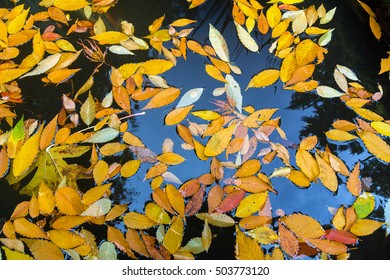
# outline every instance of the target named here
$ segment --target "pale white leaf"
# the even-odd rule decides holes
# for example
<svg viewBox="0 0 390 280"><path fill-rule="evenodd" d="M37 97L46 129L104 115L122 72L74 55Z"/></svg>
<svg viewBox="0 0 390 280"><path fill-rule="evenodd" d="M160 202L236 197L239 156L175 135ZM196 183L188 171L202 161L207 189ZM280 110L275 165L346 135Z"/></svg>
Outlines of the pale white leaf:
<svg viewBox="0 0 390 280"><path fill-rule="evenodd" d="M223 61L228 62L230 61L229 51L225 40L221 33L214 27L210 24L209 25L209 39L211 43L212 46L217 54Z"/></svg>
<svg viewBox="0 0 390 280"><path fill-rule="evenodd" d="M115 54L122 55L133 55L135 54L124 47L120 45L113 45L109 47L109 51Z"/></svg>
<svg viewBox="0 0 390 280"><path fill-rule="evenodd" d="M242 110L242 106L243 98L241 92L241 90L239 84L235 81L234 77L229 74L227 74L225 78L227 81L227 88L226 93L229 98L233 99L234 103L235 101L235 106L241 114Z"/></svg>
<svg viewBox="0 0 390 280"><path fill-rule="evenodd" d="M154 86L162 88L168 88L170 87L167 83L165 79L160 76L156 75L148 75L148 78L149 80Z"/></svg>
<svg viewBox="0 0 390 280"><path fill-rule="evenodd" d="M306 17L305 13L301 12L297 17L296 16L292 23L292 29L295 34L299 34L303 33L306 29L308 25L307 17Z"/></svg>
<svg viewBox="0 0 390 280"><path fill-rule="evenodd" d="M390 199L388 199L388 200L385 207L384 212L385 221L386 225L386 236L388 236L390 232Z"/></svg>
<svg viewBox="0 0 390 280"><path fill-rule="evenodd" d="M101 103L104 108L108 108L111 107L111 106L113 102L113 95L111 90L109 93L108 92L104 98L103 97L102 103Z"/></svg>
<svg viewBox="0 0 390 280"><path fill-rule="evenodd" d="M61 53L57 53L49 56L43 60L39 62L37 67L32 71L27 73L20 77L21 78L38 75L42 74L51 69L57 64L60 59L61 55Z"/></svg>
<svg viewBox="0 0 390 280"><path fill-rule="evenodd" d="M337 64L336 66L338 70L342 73L348 78L351 80L358 81L360 81L357 76L352 70L345 66L339 65Z"/></svg>
<svg viewBox="0 0 390 280"><path fill-rule="evenodd" d="M254 52L258 52L259 48L257 43L256 42L246 30L240 25L234 21L239 39L245 48L246 48L250 51Z"/></svg>
<svg viewBox="0 0 390 280"><path fill-rule="evenodd" d="M337 84L343 91L347 93L348 91L348 82L345 76L336 68L335 67L334 74L334 78Z"/></svg>
<svg viewBox="0 0 390 280"><path fill-rule="evenodd" d="M222 95L226 92L226 88L224 87L221 87L214 89L212 95L213 93L213 96L217 97Z"/></svg>
<svg viewBox="0 0 390 280"><path fill-rule="evenodd" d="M326 86L318 86L316 90L317 90L317 94L322 97L327 98L332 98L339 97L345 95L345 93L337 91L336 89Z"/></svg>
<svg viewBox="0 0 390 280"><path fill-rule="evenodd" d="M107 214L111 209L111 200L107 198L103 198L98 200L89 206L85 211L80 214L80 216L84 216L99 217Z"/></svg>
<svg viewBox="0 0 390 280"><path fill-rule="evenodd" d="M166 182L177 184L182 184L181 180L175 175L172 173L168 171L163 174L162 175L162 176Z"/></svg>
<svg viewBox="0 0 390 280"><path fill-rule="evenodd" d="M89 126L93 121L95 118L96 111L95 106L96 105L94 100L91 94L90 93L88 97L85 101L81 107L80 112L81 119L82 119L85 124Z"/></svg>
<svg viewBox="0 0 390 280"><path fill-rule="evenodd" d="M289 11L285 12L282 16L282 19L289 19L293 20L294 19L298 16L304 13L304 11L303 10L300 10L296 11Z"/></svg>
<svg viewBox="0 0 390 280"><path fill-rule="evenodd" d="M179 108L191 105L192 104L199 100L203 92L204 88L195 88L186 92L182 97L176 107L177 108Z"/></svg>

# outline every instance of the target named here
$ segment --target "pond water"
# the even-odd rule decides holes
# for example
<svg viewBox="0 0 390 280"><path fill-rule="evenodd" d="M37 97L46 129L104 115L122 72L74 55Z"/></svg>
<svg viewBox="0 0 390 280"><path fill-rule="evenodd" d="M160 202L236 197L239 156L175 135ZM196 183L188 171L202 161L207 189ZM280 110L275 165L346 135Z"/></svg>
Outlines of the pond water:
<svg viewBox="0 0 390 280"><path fill-rule="evenodd" d="M110 10L104 19L108 28L120 30L120 21L126 20L134 24L137 35L148 34L148 27L155 19L165 14L165 23L183 17L197 20L196 28L189 37L201 43L209 43L208 38L209 23L220 30L227 42L232 61L243 70L243 75L234 76L241 87L243 96L243 106L253 105L256 109L267 108L280 108L276 115L282 118L281 126L286 133L289 143L299 143L302 138L316 134L319 138L319 148L324 149L327 142L324 132L330 129L332 122L338 119L352 120L351 111L337 99L331 100L320 99L313 93L296 93L284 89L281 81L264 89L254 89L244 90L252 76L264 69L280 67L280 59L276 59L268 50L270 46L270 35L265 36L255 32L254 35L261 48L259 53L250 53L239 42L231 16L231 1L221 0L208 0L206 4L192 10L187 10L188 4L183 0L165 1L154 0L132 1L120 0L116 6ZM336 15L330 25L334 28L333 37L327 48L329 52L322 64L317 67L314 76L322 84L337 87L333 79L333 71L336 64L344 65L354 70L368 90L376 91L378 81L382 86L385 93L380 105L374 109L386 119L390 117L389 75L378 76L380 60L389 48L386 37L379 42L373 36L368 25L368 17L355 0L331 1L324 2L326 9L337 7ZM341 205L350 205L354 200L347 190L345 184L341 184L337 193L333 194L321 185L313 183L309 189L300 189L284 178L272 178L272 184L279 194L270 196L273 210L282 209L286 214L297 212L308 214L324 224L330 224L333 215L328 211L328 206L337 208ZM209 163L200 162L192 151L183 150L180 146L182 141L177 134L174 126L164 126L164 117L171 107L154 110L147 110L146 115L135 117L130 120L131 131L142 139L145 145L157 154L161 153L161 146L165 138L170 138L175 142L174 151L186 158L185 163L168 168L174 174L183 182L209 172ZM354 142L342 145L330 144L331 150L344 160L351 170L358 160L362 165L362 176L371 177L373 182L370 192L376 195L376 208L372 217L383 218L383 205L390 196L390 166L379 162ZM198 55L189 52L186 61L178 59L178 65L163 75L169 84L180 88L183 93L193 88L205 88L202 97L196 104L193 110L215 109L213 92L215 88L222 87L221 83L209 77L204 70L206 60ZM39 80L33 85L34 79L26 79L21 84L26 103L16 108L18 115L24 114L25 118L38 116L45 120L50 120L61 108L59 89L70 92L71 85L43 88ZM148 166L140 169L134 177L126 180L115 177L112 197L113 203L129 203L129 210L142 212L146 202L151 200L151 189L148 183L143 177ZM351 259L390 259L390 241L385 236L384 230L380 229L375 234L365 238L357 245L359 249L352 252ZM208 254L200 254L197 258L212 259L234 259L234 228L222 229L212 227L212 232L216 236ZM0 192L0 217L7 219L18 201L23 199L2 180ZM104 96L110 89L107 72L109 68L102 68L92 90L95 96ZM201 234L203 222L191 217L187 222L186 234L184 242ZM93 67L82 65L84 73L77 76L74 87L78 88L89 77ZM125 58L128 62L145 60L146 56L157 57L157 53L151 51L147 54L137 52L135 57ZM279 160L262 167L262 172L268 175L272 173L274 169L283 166ZM108 55L107 61L114 65L124 64L124 60ZM306 8L313 4L318 7L322 2L309 0L298 6ZM133 113L139 112L146 102L133 103ZM277 142L284 140L274 136L273 141ZM103 239L106 232L100 232Z"/></svg>

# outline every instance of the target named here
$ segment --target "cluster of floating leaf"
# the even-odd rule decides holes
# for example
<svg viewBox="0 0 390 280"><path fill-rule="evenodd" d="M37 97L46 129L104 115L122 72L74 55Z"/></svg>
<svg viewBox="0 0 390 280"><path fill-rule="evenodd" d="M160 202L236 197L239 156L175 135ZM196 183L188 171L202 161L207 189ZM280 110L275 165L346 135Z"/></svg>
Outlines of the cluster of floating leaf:
<svg viewBox="0 0 390 280"><path fill-rule="evenodd" d="M44 0L39 4L48 9L33 15L22 3L11 10L0 8L0 79L1 89L0 118L8 123L11 129L0 133L0 177L4 177L23 194L31 195L31 199L18 204L9 220L2 227L0 243L7 259L62 259L66 256L75 259L116 259L118 249L130 258L177 259L193 259L198 254L209 250L214 238L212 227L236 227L236 259L279 259L312 256L348 258L349 247L357 245L359 237L369 235L382 226L381 222L367 218L375 208L375 197L362 189L359 161L351 172L343 161L327 148L323 151L317 149L317 136L311 136L302 140L294 156L296 165L291 164L289 148L269 140L273 132L286 140L286 136L280 125L281 117L273 117L278 108L257 109L252 106L243 106L243 96L234 76L241 74L240 68L231 62L227 45L221 33L210 23L209 30L210 45L203 45L190 38L192 28L183 28L196 22L182 17L165 28L163 15L149 26L150 34L142 38L136 37L134 25L123 20L121 31L107 31L102 19L96 15L106 12L117 1ZM270 86L280 78L286 89L302 92L315 91L324 98L338 97L357 113L356 123L338 119L325 136L334 141L349 141L360 138L369 152L386 163L390 162L390 147L383 138L390 135L390 123L377 114L362 107L380 99L381 93L372 94L361 86L352 70L339 64L334 72L335 80L342 92L319 83L311 78L317 64L322 63L333 30L313 26L320 18L320 24L326 24L333 18L335 8L327 12L323 5L302 10L293 5L303 1L281 1L265 8L255 0L234 0L232 13L239 40L250 52L259 52L258 44L251 34L255 27L263 34L271 33L272 43L270 50L281 62L281 69L265 69L253 77L246 88ZM69 68L82 52L92 62L99 64L82 87L72 94L62 94L62 110L47 124L21 118L15 125L11 104L22 102L22 96L16 80L43 74L42 82L49 84L61 84L71 79L80 69ZM339 178L345 178L347 190L357 198L352 205L333 209L332 225L325 228L312 217L298 213L286 215L281 211L272 214L271 201L277 190L272 184L272 177L285 177L299 187L306 188L318 180L333 193L339 189ZM141 139L129 131L127 119L142 113L132 113L132 103L146 102L143 111L170 105L180 97L179 103L163 118L166 126L176 126L177 133L183 141L181 148L193 151L199 160L210 164L210 171L183 183L168 168L186 161L174 148L172 140L166 138L159 155L147 148ZM188 49L206 58L206 74L225 84L213 92L214 96L226 95L226 100L216 100L216 110L192 110L203 93L203 88L194 88L181 95L181 89L169 85L161 75L176 65L178 58L186 59ZM152 189L152 201L146 203L144 213L129 212L127 205L113 205L109 197L112 191L112 181L119 176L128 178L137 173L142 164L149 166L144 176ZM110 52L119 55L129 55L152 47L165 57L137 63L126 63L117 68L111 66L110 77L113 89L101 100L93 96L94 75L101 66L106 65L105 54L98 45L107 45ZM42 31L34 26L48 19L68 28L66 34L92 32L91 40L82 42L80 51L57 32L54 23ZM201 236L193 238L183 245L187 218L195 216L204 222ZM107 241L95 240L94 234L83 227L88 224L107 226ZM13 60L20 55L17 47L31 41L33 50L17 65ZM278 158L284 165L268 176L260 168ZM125 162L112 162L111 158L127 150L134 154L134 158ZM90 167L67 163L67 158L90 157ZM77 186L80 179L92 179L96 185L84 193ZM67 13L83 9L86 19L71 20ZM113 225L122 219L126 227L124 233ZM230 178L224 174L227 169L236 170ZM205 2L193 0L190 9ZM267 252L262 245L272 245Z"/></svg>

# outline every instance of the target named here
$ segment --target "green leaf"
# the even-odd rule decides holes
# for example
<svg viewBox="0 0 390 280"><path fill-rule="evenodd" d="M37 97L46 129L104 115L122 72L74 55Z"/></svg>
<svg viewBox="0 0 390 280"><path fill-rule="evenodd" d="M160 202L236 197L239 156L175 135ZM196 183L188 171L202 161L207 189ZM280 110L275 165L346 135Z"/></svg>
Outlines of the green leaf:
<svg viewBox="0 0 390 280"><path fill-rule="evenodd" d="M354 208L358 219L362 219L367 217L370 213L371 214L375 207L375 200L374 196L370 193L365 192L357 198L353 205Z"/></svg>
<svg viewBox="0 0 390 280"><path fill-rule="evenodd" d="M328 31L320 37L318 43L320 46L324 46L328 44L331 41L332 37L332 32L335 30L333 29L332 29Z"/></svg>
<svg viewBox="0 0 390 280"><path fill-rule="evenodd" d="M336 7L326 13L321 19L320 22L320 24L325 24L330 22L333 18L336 11L336 8L338 7Z"/></svg>
<svg viewBox="0 0 390 280"><path fill-rule="evenodd" d="M208 224L219 227L229 227L234 225L236 223L235 222L231 217L226 215L222 213L210 213L212 214L204 213L198 213L200 214L196 214L196 217L200 219L205 221L207 218Z"/></svg>
<svg viewBox="0 0 390 280"><path fill-rule="evenodd" d="M113 243L106 241L102 243L99 248L98 259L101 260L117 260L117 253L115 247L115 246Z"/></svg>
<svg viewBox="0 0 390 280"><path fill-rule="evenodd" d="M16 143L19 141L23 140L25 137L24 120L24 116L21 117L21 118L12 130L11 133L9 140L10 141L14 143Z"/></svg>
<svg viewBox="0 0 390 280"><path fill-rule="evenodd" d="M105 143L110 141L116 138L119 134L119 133L116 129L110 128L105 128L101 130L96 132L90 137L83 142L90 143Z"/></svg>

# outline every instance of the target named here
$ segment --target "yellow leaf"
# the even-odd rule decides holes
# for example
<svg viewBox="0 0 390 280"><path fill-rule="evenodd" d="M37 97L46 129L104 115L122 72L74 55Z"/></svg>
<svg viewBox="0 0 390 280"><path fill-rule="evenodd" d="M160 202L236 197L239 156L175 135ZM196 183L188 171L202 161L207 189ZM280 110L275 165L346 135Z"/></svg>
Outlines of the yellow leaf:
<svg viewBox="0 0 390 280"><path fill-rule="evenodd" d="M390 163L390 146L383 140L378 136L370 132L366 131L360 131L362 132L357 132L358 135L362 140L368 151L378 158L388 163Z"/></svg>
<svg viewBox="0 0 390 280"><path fill-rule="evenodd" d="M79 215L84 209L84 208L81 202L81 198L79 194L78 194L76 190L70 187L63 187L59 189L58 189L55 194L56 206L59 210L60 211L66 215Z"/></svg>
<svg viewBox="0 0 390 280"><path fill-rule="evenodd" d="M5 246L0 247L4 250L5 254L5 258L8 260L32 260L34 259L30 256L26 254L12 250L11 250Z"/></svg>
<svg viewBox="0 0 390 280"><path fill-rule="evenodd" d="M128 206L125 204L117 204L119 205L115 205L106 216L105 219L105 221L112 221L119 217L127 211Z"/></svg>
<svg viewBox="0 0 390 280"><path fill-rule="evenodd" d="M157 164L148 169L148 170L145 176L145 179L150 179L155 177L161 175L167 171L168 167L165 163L157 163Z"/></svg>
<svg viewBox="0 0 390 280"><path fill-rule="evenodd" d="M42 181L39 188L38 197L39 208L41 213L44 214L51 214L53 211L55 207L55 201L54 196L52 191L47 185L44 181Z"/></svg>
<svg viewBox="0 0 390 280"><path fill-rule="evenodd" d="M195 111L191 112L191 114L204 120L214 120L221 117L222 116L218 113L214 111L208 110L201 110L199 111Z"/></svg>
<svg viewBox="0 0 390 280"><path fill-rule="evenodd" d="M270 7L267 11L266 14L266 18L268 23L271 28L275 28L281 20L282 16L280 9L278 7L277 3L276 3Z"/></svg>
<svg viewBox="0 0 390 280"><path fill-rule="evenodd" d="M282 82L286 82L291 79L291 78L297 67L296 62L295 53L289 53L283 60L280 70L280 78Z"/></svg>
<svg viewBox="0 0 390 280"><path fill-rule="evenodd" d="M103 45L110 44L119 44L119 43L128 39L128 37L126 34L116 31L107 31L91 37L93 39L99 42L99 44Z"/></svg>
<svg viewBox="0 0 390 280"><path fill-rule="evenodd" d="M42 126L37 133L36 133L27 140L20 149L17 153L13 162L12 168L13 174L16 178L17 177L23 174L31 165L35 160L36 156L38 155L39 149L39 144L40 138L42 131L43 126Z"/></svg>
<svg viewBox="0 0 390 280"><path fill-rule="evenodd" d="M31 252L35 259L40 260L63 260L64 256L60 248L59 248L51 242L47 240L34 240L30 247Z"/></svg>
<svg viewBox="0 0 390 280"><path fill-rule="evenodd" d="M79 225L84 223L89 220L90 220L90 217L74 216L62 216L60 217L54 221L55 222L51 225L53 229L58 229L69 230Z"/></svg>
<svg viewBox="0 0 390 280"><path fill-rule="evenodd" d="M389 56L386 58L381 59L381 68L379 74L379 75L390 71L390 52L388 52Z"/></svg>
<svg viewBox="0 0 390 280"><path fill-rule="evenodd" d="M172 103L173 102L179 97L180 93L180 89L172 87L171 87L159 92L154 96L153 96L149 102L142 110L154 108L159 108L167 105Z"/></svg>
<svg viewBox="0 0 390 280"><path fill-rule="evenodd" d="M163 241L163 246L172 254L174 253L180 248L183 237L184 229L184 225L183 221L179 216L172 224L165 234Z"/></svg>
<svg viewBox="0 0 390 280"><path fill-rule="evenodd" d="M149 75L159 75L167 71L173 67L174 65L171 61L162 59L152 59L142 63L138 70L139 73Z"/></svg>
<svg viewBox="0 0 390 280"><path fill-rule="evenodd" d="M66 17L66 14L60 9L56 7L53 6L48 8L48 16L55 21L56 21L66 24L64 25L68 25L68 21Z"/></svg>
<svg viewBox="0 0 390 280"><path fill-rule="evenodd" d="M7 28L10 35L18 32L22 29L25 24L27 16L29 12L29 9L25 10L9 22Z"/></svg>
<svg viewBox="0 0 390 280"><path fill-rule="evenodd" d="M128 212L123 218L123 220L126 226L133 229L147 229L156 225L157 224L146 216L146 215L135 212Z"/></svg>
<svg viewBox="0 0 390 280"><path fill-rule="evenodd" d="M308 151L314 149L318 142L318 140L317 136L310 136L305 138L304 138L299 145L300 150L301 149L308 150Z"/></svg>
<svg viewBox="0 0 390 280"><path fill-rule="evenodd" d="M318 51L320 48L318 44L309 39L305 39L298 44L296 48L296 58L297 66L300 67L312 62L317 56Z"/></svg>
<svg viewBox="0 0 390 280"><path fill-rule="evenodd" d="M324 29L316 27L309 27L304 31L309 35L320 35L324 34L330 30L328 29Z"/></svg>
<svg viewBox="0 0 390 280"><path fill-rule="evenodd" d="M120 172L122 177L128 178L134 175L138 170L141 164L141 161L139 160L129 160L123 165Z"/></svg>
<svg viewBox="0 0 390 280"><path fill-rule="evenodd" d="M265 181L260 178L256 176L251 176L247 177L243 177L236 180L235 179L235 183L239 188L244 190L248 192L255 193L262 192L268 190L272 190L272 189Z"/></svg>
<svg viewBox="0 0 390 280"><path fill-rule="evenodd" d="M108 143L102 146L99 150L101 155L106 156L111 156L123 151L124 150L129 147L127 145L116 142L114 143Z"/></svg>
<svg viewBox="0 0 390 280"><path fill-rule="evenodd" d="M363 108L355 108L354 111L360 116L368 120L373 121L383 121L384 119L383 117L367 109Z"/></svg>
<svg viewBox="0 0 390 280"><path fill-rule="evenodd" d="M81 68L77 68L79 69L66 69L54 70L49 73L47 77L50 82L56 84L62 83L66 81L71 78L74 74L81 70Z"/></svg>
<svg viewBox="0 0 390 280"><path fill-rule="evenodd" d="M357 236L365 236L370 235L375 231L380 228L383 224L384 223L373 220L363 219L359 219L361 220L357 220L351 227L349 231Z"/></svg>
<svg viewBox="0 0 390 280"><path fill-rule="evenodd" d="M190 105L185 107L177 108L171 111L166 115L164 121L166 126L167 125L175 125L181 122L187 116L189 112L193 109L194 105Z"/></svg>
<svg viewBox="0 0 390 280"><path fill-rule="evenodd" d="M99 160L96 164L93 169L93 177L97 185L100 185L106 178L108 174L109 168L108 164L103 160Z"/></svg>
<svg viewBox="0 0 390 280"><path fill-rule="evenodd" d="M256 240L253 239L247 236L237 227L236 230L235 256L237 260L264 260L264 254L261 247Z"/></svg>
<svg viewBox="0 0 390 280"><path fill-rule="evenodd" d="M185 219L185 210L184 199L180 192L172 185L170 183L166 188L166 193L169 201L173 209L184 219Z"/></svg>
<svg viewBox="0 0 390 280"><path fill-rule="evenodd" d="M276 69L267 69L262 71L253 77L250 81L246 89L251 88L256 88L269 86L273 84L277 81L279 77L280 71Z"/></svg>
<svg viewBox="0 0 390 280"><path fill-rule="evenodd" d="M342 130L335 129L331 129L325 133L328 138L335 141L342 141L340 142L350 141L358 138L354 135Z"/></svg>
<svg viewBox="0 0 390 280"><path fill-rule="evenodd" d="M118 69L117 69L121 75L123 79L127 79L131 76L136 73L136 72L142 64L143 63L129 63L121 65Z"/></svg>
<svg viewBox="0 0 390 280"><path fill-rule="evenodd" d="M289 180L295 184L300 187L309 187L311 183L310 179L302 172L298 170L293 170L292 169L287 177Z"/></svg>
<svg viewBox="0 0 390 280"><path fill-rule="evenodd" d="M125 132L122 137L124 142L132 146L141 147L145 147L145 146L140 139L131 133L129 132Z"/></svg>
<svg viewBox="0 0 390 280"><path fill-rule="evenodd" d="M213 78L217 80L222 82L227 83L227 82L223 76L220 70L216 67L214 65L206 64L205 69L206 73Z"/></svg>
<svg viewBox="0 0 390 280"><path fill-rule="evenodd" d="M24 201L20 203L19 203L15 208L12 214L11 215L11 219L14 219L24 217L28 215L29 211L29 201Z"/></svg>
<svg viewBox="0 0 390 280"><path fill-rule="evenodd" d="M212 214L204 213L198 213L200 214L196 214L196 217L200 219L205 221L207 218L208 223L211 225L219 227L229 227L234 225L235 223L235 221L229 216L225 214L221 213L210 213Z"/></svg>
<svg viewBox="0 0 390 280"><path fill-rule="evenodd" d="M13 221L13 223L15 228L15 232L23 236L30 238L40 238L47 239L47 237L43 230L40 227L24 218L19 218Z"/></svg>
<svg viewBox="0 0 390 280"><path fill-rule="evenodd" d="M239 222L239 226L244 229L253 229L259 226L266 224L270 224L271 220L271 218L270 217L262 216L249 216L245 218L244 218Z"/></svg>
<svg viewBox="0 0 390 280"><path fill-rule="evenodd" d="M196 156L201 160L208 160L209 157L205 156L204 152L205 146L196 140L194 138L192 142L195 152Z"/></svg>
<svg viewBox="0 0 390 280"><path fill-rule="evenodd" d="M356 196L356 197L360 195L362 190L362 184L359 178L360 172L360 161L359 163L358 161L353 170L350 174L346 186L347 184L347 188L352 195Z"/></svg>
<svg viewBox="0 0 390 280"><path fill-rule="evenodd" d="M373 16L370 16L369 23L371 30L375 37L375 38L379 40L380 39L382 35L381 28L377 21L376 20Z"/></svg>
<svg viewBox="0 0 390 280"><path fill-rule="evenodd" d="M315 154L318 165L320 171L319 178L323 185L331 191L336 193L338 186L338 182L337 177L335 172L329 164L317 154Z"/></svg>
<svg viewBox="0 0 390 280"><path fill-rule="evenodd" d="M208 56L208 54L201 45L197 42L193 40L189 40L188 39L187 44L188 49L203 56Z"/></svg>
<svg viewBox="0 0 390 280"><path fill-rule="evenodd" d="M112 184L111 183L100 186L94 187L90 189L86 192L84 194L81 201L84 205L90 205L95 202L99 199L106 193L107 193Z"/></svg>
<svg viewBox="0 0 390 280"><path fill-rule="evenodd" d="M301 214L293 214L286 217L282 220L285 224L297 237L302 238L319 238L325 234L325 231L322 227L320 223L313 218L309 216Z"/></svg>
<svg viewBox="0 0 390 280"><path fill-rule="evenodd" d="M227 147L230 141L232 136L235 129L235 124L233 124L228 127L224 129L222 129L216 133L211 137L206 145L204 152L205 156L216 156L222 153Z"/></svg>
<svg viewBox="0 0 390 280"><path fill-rule="evenodd" d="M158 224L168 224L172 221L171 220L169 216L166 212L165 210L155 203L151 202L147 204L145 208L145 215L151 220Z"/></svg>
<svg viewBox="0 0 390 280"><path fill-rule="evenodd" d="M339 130L347 131L356 130L357 128L356 124L350 122L345 120L337 120L331 125L335 128Z"/></svg>
<svg viewBox="0 0 390 280"><path fill-rule="evenodd" d="M297 165L306 176L312 181L316 180L316 178L320 175L320 171L317 162L310 153L305 150L299 149L298 150L296 154L296 161Z"/></svg>
<svg viewBox="0 0 390 280"><path fill-rule="evenodd" d="M307 241L308 242L316 247L323 252L332 255L339 255L347 252L347 246L344 244L339 242L323 239L316 239L308 238Z"/></svg>
<svg viewBox="0 0 390 280"><path fill-rule="evenodd" d="M85 0L69 0L65 1L61 0L54 0L53 3L53 5L62 10L67 11L73 11L78 10L87 6L90 4Z"/></svg>
<svg viewBox="0 0 390 280"><path fill-rule="evenodd" d="M238 177L236 178L243 177L252 176L258 173L261 167L261 164L259 160L257 159L251 159L249 160L244 162L237 171L234 175L234 177Z"/></svg>
<svg viewBox="0 0 390 280"><path fill-rule="evenodd" d="M241 201L236 210L236 217L243 218L244 218L260 210L264 205L268 197L268 192L266 191L262 192L248 195Z"/></svg>
<svg viewBox="0 0 390 280"><path fill-rule="evenodd" d="M169 165L176 165L181 163L185 161L185 157L184 159L181 155L171 152L167 152L158 156L157 158L159 161Z"/></svg>
<svg viewBox="0 0 390 280"><path fill-rule="evenodd" d="M279 237L277 233L267 226L260 226L247 232L249 236L256 240L258 242L264 245L272 244L273 243L279 239Z"/></svg>
<svg viewBox="0 0 390 280"><path fill-rule="evenodd" d="M332 221L333 226L338 230L343 230L346 224L346 218L344 212L344 206L343 206L339 208L333 218Z"/></svg>
<svg viewBox="0 0 390 280"><path fill-rule="evenodd" d="M374 121L373 123L372 121L370 125L379 133L384 136L390 137L390 125L389 123L383 122Z"/></svg>
<svg viewBox="0 0 390 280"><path fill-rule="evenodd" d="M149 31L151 34L157 31L162 25L163 21L165 17L165 15L163 15L163 16L157 19L148 27Z"/></svg>
<svg viewBox="0 0 390 280"><path fill-rule="evenodd" d="M370 102L370 100L359 98L352 98L348 100L347 100L345 104L350 107L353 108L360 108L366 104Z"/></svg>
<svg viewBox="0 0 390 280"><path fill-rule="evenodd" d="M276 38L282 35L288 29L290 22L290 20L282 20L272 31L271 36L272 38Z"/></svg>
<svg viewBox="0 0 390 280"><path fill-rule="evenodd" d="M1 69L0 72L0 84L4 84L14 80L29 71L31 69L22 69L16 68L14 69Z"/></svg>
<svg viewBox="0 0 390 280"><path fill-rule="evenodd" d="M63 249L70 249L81 245L85 243L85 242L84 238L74 232L73 232L66 230L52 230L48 232L49 239L54 243L54 244Z"/></svg>
<svg viewBox="0 0 390 280"><path fill-rule="evenodd" d="M180 18L182 19L178 19L171 23L170 25L176 27L182 27L190 24L193 23L198 22L195 20L193 20L185 18Z"/></svg>

